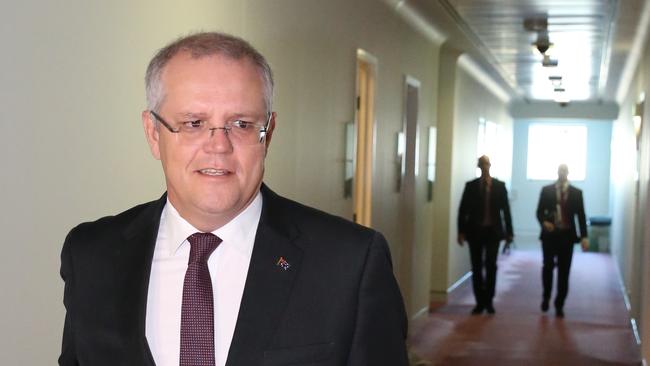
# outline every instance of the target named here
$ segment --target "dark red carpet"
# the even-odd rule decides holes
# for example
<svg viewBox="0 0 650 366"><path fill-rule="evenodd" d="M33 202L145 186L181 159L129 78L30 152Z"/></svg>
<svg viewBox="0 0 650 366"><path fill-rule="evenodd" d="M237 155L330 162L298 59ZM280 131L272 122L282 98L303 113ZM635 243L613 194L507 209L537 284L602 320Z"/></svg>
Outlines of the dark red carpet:
<svg viewBox="0 0 650 366"><path fill-rule="evenodd" d="M500 256L497 280L497 294L495 300L496 315L469 316L474 303L469 279L454 292L446 304L438 304L426 318L415 322L411 330L410 346L418 365L497 365L501 366L514 365L534 366L539 365L641 365L640 350L636 342L613 261L609 255L596 253L581 253L576 245L572 265L569 294L565 306L565 318L556 318L553 306L546 315L540 311L541 295L541 252L537 250L516 250L507 256Z"/></svg>

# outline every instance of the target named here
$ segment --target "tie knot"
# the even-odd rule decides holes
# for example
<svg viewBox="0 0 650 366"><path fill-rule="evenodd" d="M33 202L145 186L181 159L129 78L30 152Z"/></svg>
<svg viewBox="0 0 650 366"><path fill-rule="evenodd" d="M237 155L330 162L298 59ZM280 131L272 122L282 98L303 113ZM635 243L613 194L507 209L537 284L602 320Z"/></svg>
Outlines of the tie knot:
<svg viewBox="0 0 650 366"><path fill-rule="evenodd" d="M191 246L190 254L189 263L199 262L200 263L207 263L208 259L212 253L222 241L219 237L211 233L194 233L187 238Z"/></svg>

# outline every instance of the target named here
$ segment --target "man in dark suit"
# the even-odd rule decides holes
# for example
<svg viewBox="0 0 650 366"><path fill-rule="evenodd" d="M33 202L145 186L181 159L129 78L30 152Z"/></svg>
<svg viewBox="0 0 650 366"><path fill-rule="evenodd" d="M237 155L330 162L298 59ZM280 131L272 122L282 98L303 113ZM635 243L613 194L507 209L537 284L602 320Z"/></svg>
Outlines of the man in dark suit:
<svg viewBox="0 0 650 366"><path fill-rule="evenodd" d="M563 309L569 286L569 277L574 243L580 242L584 251L589 245L587 237L586 222L582 194L581 190L569 184L568 179L569 171L567 165L563 164L558 167L558 180L554 183L543 187L540 196L537 208L536 215L541 227L540 238L542 242L543 258L542 278L543 282L543 300L541 306L543 312L548 311L553 284L553 271L556 265L558 269L557 284L557 292L554 302L557 317L564 317ZM577 217L580 235L577 234L575 221Z"/></svg>
<svg viewBox="0 0 650 366"><path fill-rule="evenodd" d="M490 314L494 314L493 298L495 293L497 265L497 258L500 240L505 240L508 247L513 239L513 232L507 191L504 183L490 176L490 171L491 164L488 156L483 155L478 160L478 166L481 170L481 177L471 181L467 182L461 200L458 217L458 244L462 246L466 239L469 243L472 273L472 282L476 305L471 314L480 314L485 310Z"/></svg>
<svg viewBox="0 0 650 366"><path fill-rule="evenodd" d="M387 242L379 233L278 196L262 183L265 158L275 125L275 113L270 112L273 83L270 69L264 57L242 39L219 33L200 33L179 39L158 52L148 67L146 81L148 109L142 113L144 131L153 156L161 161L168 191L158 200L137 206L119 214L77 226L67 235L61 255L61 274L65 282L64 301L66 312L60 365L193 365L245 366L267 365L407 365L405 342L407 321L401 295L393 274Z"/></svg>

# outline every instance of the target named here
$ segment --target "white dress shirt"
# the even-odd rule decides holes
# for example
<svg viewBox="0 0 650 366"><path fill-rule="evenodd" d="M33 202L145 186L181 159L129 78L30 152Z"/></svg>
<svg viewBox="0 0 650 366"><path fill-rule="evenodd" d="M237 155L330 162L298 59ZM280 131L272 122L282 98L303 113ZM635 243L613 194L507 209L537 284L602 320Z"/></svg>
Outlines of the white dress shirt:
<svg viewBox="0 0 650 366"><path fill-rule="evenodd" d="M199 231L181 217L177 211L168 200L162 212L159 230L155 246L148 290L146 317L146 337L155 362L157 366L178 366L180 355L180 340L181 308L184 278L189 259L190 247L187 237ZM260 218L262 206L262 197L259 191L252 203L235 218L222 227L212 232L223 241L208 259L208 266L213 287L215 336L215 357L217 366L225 366L236 323L251 257L255 236Z"/></svg>
<svg viewBox="0 0 650 366"><path fill-rule="evenodd" d="M568 189L569 183L567 181L562 182L558 181L555 183L556 193L556 208L555 223L556 227L562 229L566 229L570 228L568 223L571 218L567 217L563 217L568 214L563 210L561 203L564 199L565 205L568 198Z"/></svg>

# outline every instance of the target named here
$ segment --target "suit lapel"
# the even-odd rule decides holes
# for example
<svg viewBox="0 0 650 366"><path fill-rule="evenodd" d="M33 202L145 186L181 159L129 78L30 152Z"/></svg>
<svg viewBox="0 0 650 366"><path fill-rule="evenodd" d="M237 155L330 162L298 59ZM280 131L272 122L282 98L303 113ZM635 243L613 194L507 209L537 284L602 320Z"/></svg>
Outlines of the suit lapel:
<svg viewBox="0 0 650 366"><path fill-rule="evenodd" d="M264 202L239 313L228 357L227 365L236 365L247 364L246 360L253 356L254 351L263 351L269 344L290 297L291 290L301 263L303 250L295 244L299 232L290 224L282 221L284 212L278 204L279 198L265 186L262 189ZM148 287L153 256L162 210L166 202L166 194L157 201L153 202L138 215L123 231L125 255L117 270L129 275L136 283L124 294L125 298L133 299L133 308L137 313L137 329L141 344L145 365L155 365L145 334Z"/></svg>
<svg viewBox="0 0 650 366"><path fill-rule="evenodd" d="M280 222L284 214L278 204L278 197L267 188L263 186L262 190L264 199L262 213L257 232L237 322L228 356L227 365L239 365L250 364L250 360L268 347L274 332L277 328L283 312L289 300L292 287L300 267L303 251L295 243L298 233L291 224Z"/></svg>
<svg viewBox="0 0 650 366"><path fill-rule="evenodd" d="M142 347L142 358L146 365L155 365L145 334L146 324L147 295L153 256L160 222L161 213L166 201L166 193L160 199L149 204L123 231L125 249L129 254L121 263L122 267L121 273L128 273L130 278L136 282L131 288L131 293L125 294L126 298L133 299L133 308L137 313L137 331Z"/></svg>

